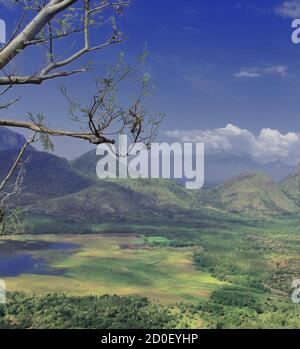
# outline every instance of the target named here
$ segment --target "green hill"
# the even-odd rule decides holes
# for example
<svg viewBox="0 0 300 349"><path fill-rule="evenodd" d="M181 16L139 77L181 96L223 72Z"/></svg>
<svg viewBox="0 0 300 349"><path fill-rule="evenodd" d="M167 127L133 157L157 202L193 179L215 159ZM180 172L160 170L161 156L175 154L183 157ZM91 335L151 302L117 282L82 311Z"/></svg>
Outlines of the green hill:
<svg viewBox="0 0 300 349"><path fill-rule="evenodd" d="M27 203L46 198L57 197L81 190L88 187L93 184L93 180L81 174L80 172L73 168L67 160L45 152L31 151L26 153L25 158L29 157L29 161L25 164L25 173L23 186L24 188L21 198L23 203ZM18 153L19 152L15 150L0 151L0 178L2 178L6 175Z"/></svg>
<svg viewBox="0 0 300 349"><path fill-rule="evenodd" d="M56 198L42 200L26 207L30 217L38 217L38 220L44 220L46 226L50 222L63 222L67 224L75 226L75 223L81 224L87 226L91 224L99 224L112 221L116 221L120 223L126 221L130 222L137 221L145 222L157 218L162 218L171 219L180 213L183 214L187 211L186 206L191 203L180 197L179 193L169 191L161 185L163 197L158 198L151 189L147 191L147 185L143 185L143 191L136 187L134 188L127 184L118 183L107 180L99 180L98 183L83 190ZM159 191L159 186L147 184L151 188L157 188Z"/></svg>
<svg viewBox="0 0 300 349"><path fill-rule="evenodd" d="M299 206L300 206L300 164L297 170L282 181L280 183L280 187L285 194Z"/></svg>
<svg viewBox="0 0 300 349"><path fill-rule="evenodd" d="M95 171L97 159L94 150L71 162L51 154L43 152L33 151L28 153L30 160L26 165L26 173L23 192L21 198L21 204L26 207L29 217L38 217L51 224L59 221L71 224L75 222L86 225L95 224L111 221L130 221L147 220L153 217L168 218L183 216L188 217L192 215L196 217L208 209L213 211L220 210L225 214L229 212L248 215L255 217L278 215L297 214L300 210L295 203L299 203L300 183L300 170L288 177L279 184L263 173L257 172L249 172L238 176L213 189L197 191L187 190L174 180L154 179L130 179L98 180ZM16 156L16 150L0 151L0 178L6 174L13 160Z"/></svg>
<svg viewBox="0 0 300 349"><path fill-rule="evenodd" d="M220 186L200 195L200 202L208 206L225 210L232 212L249 214L255 216L279 214L286 214L298 212L298 209L291 199L290 199L272 179L263 173L257 172L249 172L233 178Z"/></svg>
<svg viewBox="0 0 300 349"><path fill-rule="evenodd" d="M96 169L97 161L99 160L99 156L96 155L96 150L91 150L93 151L88 152L73 160L70 163L74 168L81 172L94 178L96 178Z"/></svg>
<svg viewBox="0 0 300 349"><path fill-rule="evenodd" d="M153 205L161 209L171 210L189 210L194 208L197 201L197 191L187 190L179 184L174 180L162 179L117 179L115 180L109 180L112 182L129 189L135 192L143 194L146 200Z"/></svg>

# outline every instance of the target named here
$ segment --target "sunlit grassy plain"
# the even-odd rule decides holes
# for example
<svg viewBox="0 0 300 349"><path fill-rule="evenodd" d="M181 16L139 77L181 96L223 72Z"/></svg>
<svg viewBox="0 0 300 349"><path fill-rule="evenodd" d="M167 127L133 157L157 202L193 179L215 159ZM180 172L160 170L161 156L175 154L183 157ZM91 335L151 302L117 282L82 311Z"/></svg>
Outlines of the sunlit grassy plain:
<svg viewBox="0 0 300 349"><path fill-rule="evenodd" d="M14 239L74 243L79 245L78 249L71 251L38 250L31 253L38 257L45 258L52 268L64 269L64 273L60 276L25 274L15 277L5 278L8 291L23 291L29 293L62 292L74 295L102 294L133 295L144 296L161 303L173 303L183 301L193 302L209 298L212 291L225 284L209 274L196 269L192 261L193 248L172 248L163 245L169 240L163 237L153 237L145 242L145 238L132 235L123 236L110 234L106 236L92 235L47 235L14 237ZM152 242L161 243L161 246L151 247Z"/></svg>

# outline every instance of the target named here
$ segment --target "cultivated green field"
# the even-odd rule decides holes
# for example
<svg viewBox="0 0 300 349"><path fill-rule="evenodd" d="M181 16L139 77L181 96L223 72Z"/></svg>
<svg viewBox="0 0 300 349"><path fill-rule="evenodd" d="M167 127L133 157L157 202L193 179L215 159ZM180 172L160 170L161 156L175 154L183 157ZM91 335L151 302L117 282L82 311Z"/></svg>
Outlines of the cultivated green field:
<svg viewBox="0 0 300 349"><path fill-rule="evenodd" d="M138 237L134 235L110 235L106 236L88 235L67 235L59 236L51 235L18 237L18 239L73 243L78 244L78 249L71 251L39 250L30 252L33 256L45 258L51 268L64 270L63 275L43 275L25 274L14 277L5 278L7 285L8 291L23 291L27 293L64 292L73 295L103 294L132 295L143 296L162 303L173 303L181 301L195 302L209 297L212 291L225 284L213 277L208 273L197 270L193 264L192 258L193 254L193 248L174 248L166 246L169 239L160 236L148 237Z"/></svg>
<svg viewBox="0 0 300 349"><path fill-rule="evenodd" d="M56 327L113 328L117 327L162 328L300 328L300 306L291 302L292 281L300 277L300 238L298 217L289 217L253 219L238 215L222 215L219 211L186 218L178 217L176 221L128 222L121 225L116 223L92 224L93 234L34 235L8 236L2 240L58 242L78 244L74 250L35 249L26 252L37 258L43 258L53 271L61 271L58 275L38 275L33 272L5 278L9 291L25 291L25 295L8 293L9 303L4 314L4 326L44 327ZM36 311L28 323L25 310L33 307ZM142 306L146 315L142 319L135 310ZM104 312L92 313L93 304ZM132 321L128 320L128 306L131 310ZM91 293L101 298L90 298ZM140 296L149 299L149 304ZM45 310L49 316L45 321ZM23 252L13 250L13 254ZM82 313L80 318L75 314ZM70 310L66 314L65 307ZM150 322L145 323L146 317Z"/></svg>

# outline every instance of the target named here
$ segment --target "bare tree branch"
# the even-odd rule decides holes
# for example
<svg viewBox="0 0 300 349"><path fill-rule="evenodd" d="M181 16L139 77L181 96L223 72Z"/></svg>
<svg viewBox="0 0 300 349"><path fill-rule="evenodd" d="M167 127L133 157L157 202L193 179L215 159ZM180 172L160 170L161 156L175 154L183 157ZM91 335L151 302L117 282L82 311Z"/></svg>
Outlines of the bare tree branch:
<svg viewBox="0 0 300 349"><path fill-rule="evenodd" d="M9 102L8 102L4 104L0 104L0 109L7 109L12 105L16 103L20 100L20 97L18 97L14 99Z"/></svg>
<svg viewBox="0 0 300 349"><path fill-rule="evenodd" d="M110 140L101 135L98 137L91 133L84 133L68 131L52 129L45 127L41 125L38 125L32 122L27 122L10 120L6 120L0 119L0 126L9 126L14 127L25 128L33 131L39 133L43 133L52 136L64 136L82 139L88 141L93 144L109 143L114 144L114 140ZM1 191L1 185L0 188Z"/></svg>
<svg viewBox="0 0 300 349"><path fill-rule="evenodd" d="M18 35L14 34L7 45L0 49L0 69L3 69L13 58L27 47L31 45L35 45L48 42L50 46L48 50L49 52L50 63L39 71L31 75L24 75L6 74L0 78L0 85L40 84L44 81L56 78L70 76L79 73L85 72L86 68L82 67L77 69L73 69L69 71L55 71L58 69L69 65L76 61L82 56L92 52L101 50L111 45L122 43L125 39L119 37L115 28L112 35L106 42L92 46L90 44L90 16L109 7L115 7L117 10L120 6L128 5L130 2L113 2L105 1L103 5L94 9L90 9L91 0L81 0L84 2L83 9L83 29L76 28L66 33L54 33L51 22L58 14L67 9L72 5L80 0L52 0L45 7L41 8L38 13L26 27ZM83 33L84 43L82 48L68 57L60 61L55 62L53 43L55 39L60 39L82 31ZM49 36L46 38L36 36L48 25ZM21 25L19 23L17 31Z"/></svg>
<svg viewBox="0 0 300 349"><path fill-rule="evenodd" d="M27 26L24 30L23 30L0 51L0 69L4 68L6 65L8 63L25 48L27 42L33 40L41 31L46 25L50 21L58 14L66 9L79 0L50 0L50 2L43 8L41 10Z"/></svg>
<svg viewBox="0 0 300 349"><path fill-rule="evenodd" d="M29 145L35 142L36 133L34 133L30 138L30 139L26 141L26 142L23 146L18 154L18 155L12 166L7 174L0 184L0 192L4 189L8 182L11 178L13 175L23 156L25 152Z"/></svg>

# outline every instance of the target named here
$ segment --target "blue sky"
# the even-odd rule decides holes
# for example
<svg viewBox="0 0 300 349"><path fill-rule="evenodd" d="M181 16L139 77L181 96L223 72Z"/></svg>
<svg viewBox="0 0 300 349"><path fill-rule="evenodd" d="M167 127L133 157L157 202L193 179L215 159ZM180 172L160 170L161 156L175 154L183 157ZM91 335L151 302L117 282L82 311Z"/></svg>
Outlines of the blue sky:
<svg viewBox="0 0 300 349"><path fill-rule="evenodd" d="M161 129L159 139L195 140L213 142L212 147L238 152L246 130L251 136L257 151L257 147L284 147L280 158L289 161L298 161L296 147L300 146L300 86L298 82L300 75L300 45L293 44L291 40L292 29L291 25L293 17L300 17L300 1L276 0L135 0L132 6L127 9L120 23L121 28L128 40L122 47L116 47L98 56L97 60L101 61L109 60L120 50L124 51L129 58L141 52L146 41L150 52L148 63L143 69L150 73L156 87L156 91L150 102L151 110L166 112L167 118ZM24 119L24 111L44 112L53 126L60 126L65 117L67 107L57 88L59 81L44 84L42 87L23 87L17 90L23 97L20 103L5 113L5 117ZM90 149L88 144L66 139L55 140L57 154L73 158ZM90 83L89 77L77 77L70 78L68 84L75 94L81 94L83 98L88 97ZM17 13L2 7L0 17L7 21L7 30L11 33ZM29 59L19 62L24 65L34 62L34 55ZM274 159L279 151L273 149L269 159ZM231 137L227 138L228 124L235 126L229 130ZM268 160L268 153L256 157ZM267 132L261 132L265 129L277 130L277 133ZM232 134L239 134L232 142ZM63 121L64 126L69 126L68 122Z"/></svg>

